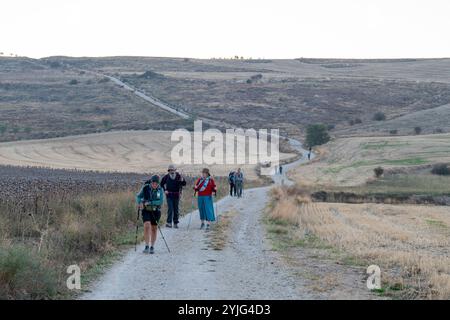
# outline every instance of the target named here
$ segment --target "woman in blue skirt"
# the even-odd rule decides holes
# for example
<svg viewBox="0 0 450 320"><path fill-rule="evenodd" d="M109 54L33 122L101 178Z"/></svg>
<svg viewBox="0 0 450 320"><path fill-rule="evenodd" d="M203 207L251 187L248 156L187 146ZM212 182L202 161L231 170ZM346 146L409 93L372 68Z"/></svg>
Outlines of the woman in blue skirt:
<svg viewBox="0 0 450 320"><path fill-rule="evenodd" d="M203 168L201 177L196 181L194 188L194 192L198 194L198 206L200 215L201 225L200 229L204 229L206 226L206 230L209 230L211 221L215 221L215 216L213 203L212 194L217 195L217 187L214 180L210 174L209 169Z"/></svg>

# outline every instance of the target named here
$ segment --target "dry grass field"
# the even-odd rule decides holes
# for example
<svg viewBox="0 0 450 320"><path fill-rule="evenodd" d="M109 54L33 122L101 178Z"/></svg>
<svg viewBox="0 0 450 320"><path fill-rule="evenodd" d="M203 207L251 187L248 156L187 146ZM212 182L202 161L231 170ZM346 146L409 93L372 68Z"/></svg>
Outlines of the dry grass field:
<svg viewBox="0 0 450 320"><path fill-rule="evenodd" d="M292 178L301 185L338 186L354 186L363 184L374 176L373 168L380 166L386 169L412 168L437 163L450 163L450 134L436 134L432 135L402 136L396 137L363 137L339 138L319 148L320 155L317 159L308 164L295 169L291 174Z"/></svg>
<svg viewBox="0 0 450 320"><path fill-rule="evenodd" d="M65 169L95 170L100 171L134 172L138 173L151 172L165 172L169 163L171 163L171 151L176 142L171 142L171 131L148 131L121 131L74 136L50 139L0 143L0 165L31 166L36 166ZM210 165L211 171L214 176L227 176L230 170L236 170L236 165ZM180 171L187 175L197 176L205 165L191 165L183 164L178 166ZM241 165L247 178L253 180L257 179L256 165ZM291 153L281 153L281 161L296 156Z"/></svg>
<svg viewBox="0 0 450 320"><path fill-rule="evenodd" d="M311 203L307 197L295 191L277 188L271 193L277 204L269 211L269 218L276 222L286 221L288 225L278 223L278 228L288 228L282 232L289 232L291 244L298 248L314 246L329 249L325 254L346 263L367 266L374 263L381 267L383 287L381 293L393 294L403 298L431 298L450 299L450 218L448 206L425 206L370 204Z"/></svg>

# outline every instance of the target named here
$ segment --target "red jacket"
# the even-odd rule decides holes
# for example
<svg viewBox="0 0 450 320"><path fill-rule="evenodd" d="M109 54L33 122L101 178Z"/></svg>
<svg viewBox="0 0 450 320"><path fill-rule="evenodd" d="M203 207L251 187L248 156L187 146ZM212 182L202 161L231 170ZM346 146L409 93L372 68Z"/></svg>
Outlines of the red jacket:
<svg viewBox="0 0 450 320"><path fill-rule="evenodd" d="M204 182L200 182L202 178L198 178L195 183L194 190L197 191L199 196L211 196L213 192L215 192L217 191L217 187L213 178L209 177L209 182L205 189L206 190L200 191L201 187L202 189L203 183Z"/></svg>

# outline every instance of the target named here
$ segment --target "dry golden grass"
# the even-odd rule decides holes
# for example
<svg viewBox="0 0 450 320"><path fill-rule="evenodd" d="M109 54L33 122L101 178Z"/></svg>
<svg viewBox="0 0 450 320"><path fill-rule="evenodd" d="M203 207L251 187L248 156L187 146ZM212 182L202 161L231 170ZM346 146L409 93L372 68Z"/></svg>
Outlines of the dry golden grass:
<svg viewBox="0 0 450 320"><path fill-rule="evenodd" d="M288 190L278 188L273 191L273 196L276 201L274 208L269 212L269 216L274 219L279 219L298 226L295 236L302 240L306 235L313 235L331 245L348 253L358 261L368 264L378 264L382 269L382 279L401 284L403 288L409 288L410 297L446 299L450 299L450 208L441 206L388 205L382 204L356 204L314 203L298 200L295 195L289 195Z"/></svg>
<svg viewBox="0 0 450 320"><path fill-rule="evenodd" d="M209 241L209 245L215 250L223 250L227 243L231 225L232 219L236 215L236 211L227 211L220 215L219 218L218 223L214 225L212 230L208 234Z"/></svg>
<svg viewBox="0 0 450 320"><path fill-rule="evenodd" d="M345 186L353 186L362 184L375 175L372 170L376 167L381 166L385 169L412 167L450 161L450 134L392 137L361 137L337 139L319 148L320 159L295 169L290 175L295 181L302 185Z"/></svg>
<svg viewBox="0 0 450 320"><path fill-rule="evenodd" d="M0 165L31 166L37 166L64 169L72 169L125 172L166 172L167 166L171 161L171 150L177 143L171 141L171 131L153 131L122 131L57 138L53 139L0 143ZM236 169L237 165L210 165L211 172L216 176L227 176L230 171ZM187 175L196 176L206 164L199 164L195 165L179 165L179 171ZM257 180L256 165L240 165L248 179ZM294 153L281 153L279 157L283 160L295 157Z"/></svg>

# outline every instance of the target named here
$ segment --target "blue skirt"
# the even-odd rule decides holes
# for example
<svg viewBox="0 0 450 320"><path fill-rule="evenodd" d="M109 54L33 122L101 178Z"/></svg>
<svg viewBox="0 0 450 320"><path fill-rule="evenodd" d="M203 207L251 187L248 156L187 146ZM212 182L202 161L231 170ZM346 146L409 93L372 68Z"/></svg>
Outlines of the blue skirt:
<svg viewBox="0 0 450 320"><path fill-rule="evenodd" d="M198 206L201 220L211 221L215 221L214 207L213 204L212 196L198 196Z"/></svg>

